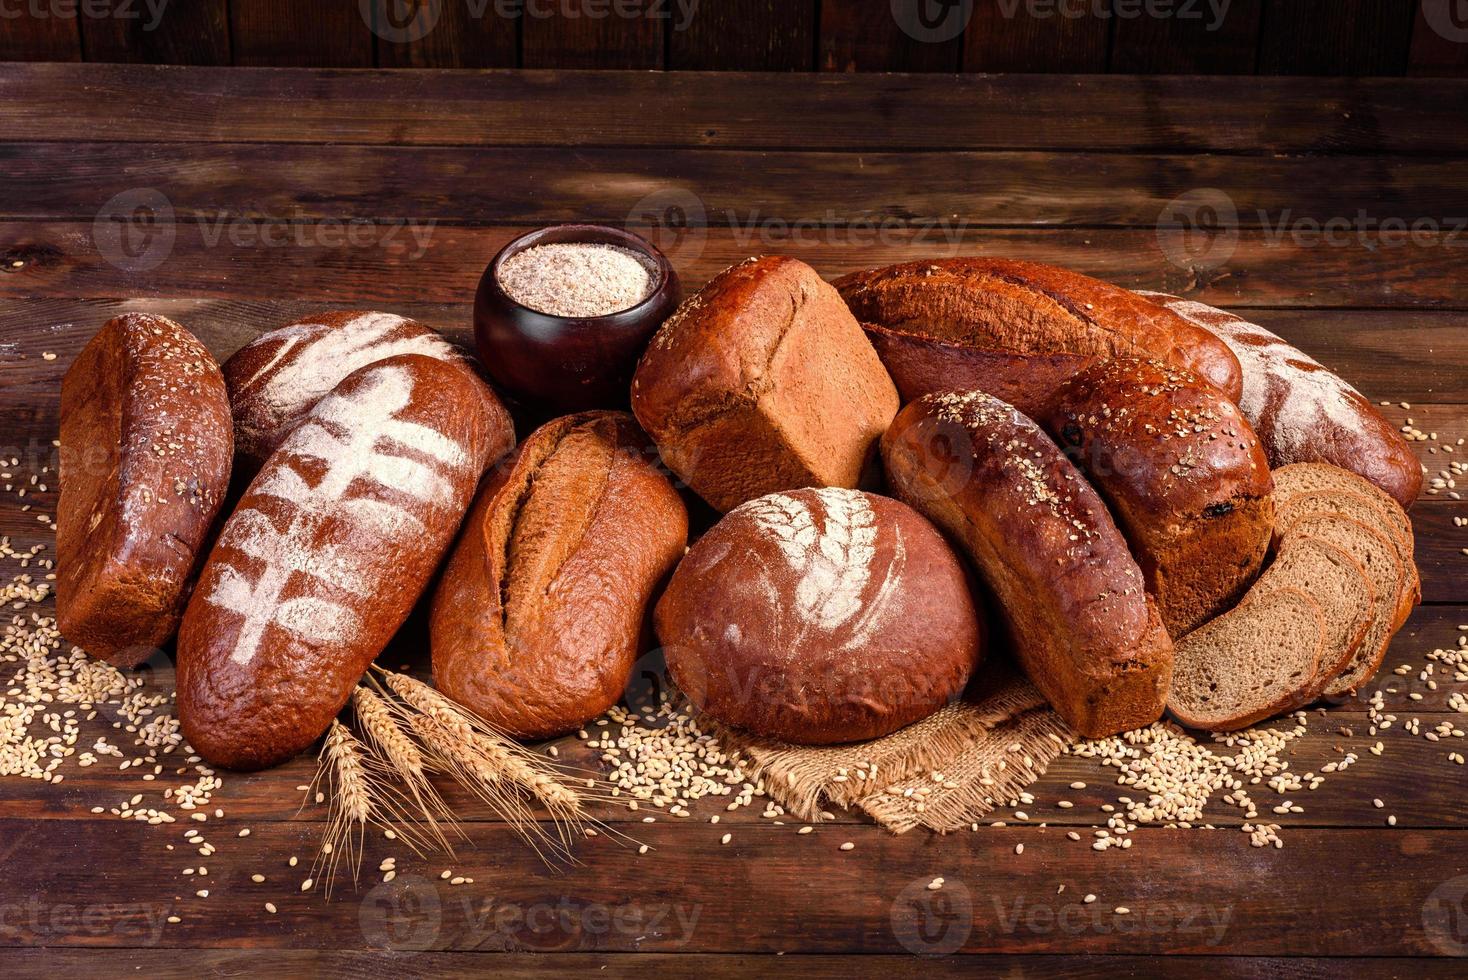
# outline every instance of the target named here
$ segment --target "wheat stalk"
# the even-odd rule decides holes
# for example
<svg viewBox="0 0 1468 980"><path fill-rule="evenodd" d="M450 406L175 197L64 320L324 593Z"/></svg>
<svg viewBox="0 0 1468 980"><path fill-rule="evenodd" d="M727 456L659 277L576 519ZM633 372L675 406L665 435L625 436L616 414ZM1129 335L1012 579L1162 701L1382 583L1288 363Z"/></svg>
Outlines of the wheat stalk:
<svg viewBox="0 0 1468 980"><path fill-rule="evenodd" d="M457 822L428 778L429 764L418 745L399 722L400 710L367 687L358 686L353 693L352 704L360 727L368 744L383 761L388 769L405 785L418 812L426 819L435 840L443 850L452 853L452 849L439 826L440 818L454 826Z"/></svg>
<svg viewBox="0 0 1468 980"><path fill-rule="evenodd" d="M360 868L361 848L367 824L372 820L378 795L376 789L377 779L370 769L365 748L346 727L334 718L323 745L317 776L312 785L313 790L324 781L329 784L329 800L330 814L320 851L313 865L312 879L324 882L329 896L342 846L353 856L353 881L357 880Z"/></svg>

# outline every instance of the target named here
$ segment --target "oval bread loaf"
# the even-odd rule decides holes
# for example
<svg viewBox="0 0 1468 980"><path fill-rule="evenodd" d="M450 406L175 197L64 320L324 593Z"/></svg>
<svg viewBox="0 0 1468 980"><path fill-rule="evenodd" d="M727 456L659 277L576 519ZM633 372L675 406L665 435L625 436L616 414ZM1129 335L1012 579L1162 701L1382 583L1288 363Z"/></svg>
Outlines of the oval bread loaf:
<svg viewBox="0 0 1468 980"><path fill-rule="evenodd" d="M401 355L360 368L315 406L267 461L224 526L184 617L177 649L179 719L186 738L211 763L233 769L258 769L282 762L311 745L341 709L366 669L404 621L447 550L493 452L507 440L478 392L479 381L460 367L420 355Z"/></svg>
<svg viewBox="0 0 1468 980"><path fill-rule="evenodd" d="M178 323L161 316L131 312L108 321L72 363L62 382L59 495L57 523L57 612L59 628L68 639L118 667L135 667L174 636L210 531L228 490L233 452L228 400L220 369L204 345Z"/></svg>
<svg viewBox="0 0 1468 980"><path fill-rule="evenodd" d="M1146 595L1143 575L1098 495L1070 461L1033 421L983 391L926 396L903 409L883 439L882 451L889 483L901 497L962 544L993 594L1021 667L1067 722L1086 737L1100 737L1148 725L1161 715L1172 675L1172 645L1154 602Z"/></svg>
<svg viewBox="0 0 1468 980"><path fill-rule="evenodd" d="M521 738L542 738L569 732L603 712L622 696L641 646L651 595L684 552L689 522L683 501L658 467L653 444L625 412L589 412L556 419L526 438L510 464L487 480L435 594L430 623L434 678L440 690L500 729Z"/></svg>
<svg viewBox="0 0 1468 980"><path fill-rule="evenodd" d="M769 494L735 508L695 544L678 568L656 610L656 627L673 681L702 710L717 720L765 737L798 744L828 744L877 738L929 715L962 692L982 655L982 620L970 594L962 563L936 529L910 508L894 500L842 487Z"/></svg>

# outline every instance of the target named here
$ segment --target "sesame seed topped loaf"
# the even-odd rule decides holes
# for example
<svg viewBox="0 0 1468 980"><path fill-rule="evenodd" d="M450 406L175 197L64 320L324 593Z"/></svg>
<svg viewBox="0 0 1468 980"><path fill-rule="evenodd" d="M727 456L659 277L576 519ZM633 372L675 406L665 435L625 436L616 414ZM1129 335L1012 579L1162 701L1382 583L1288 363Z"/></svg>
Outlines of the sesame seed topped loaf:
<svg viewBox="0 0 1468 980"><path fill-rule="evenodd" d="M983 626L960 559L933 525L909 507L889 498L843 488L822 488L766 495L735 508L689 550L656 608L655 623L672 678L697 706L719 721L768 737L799 744L828 744L876 738L927 716L963 692L983 653Z"/></svg>
<svg viewBox="0 0 1468 980"><path fill-rule="evenodd" d="M1269 467L1258 441L1237 408L1222 393L1189 371L1151 359L1117 358L1095 363L1060 387L1043 425L1099 491L1127 539L1170 634L1179 637L1235 603L1253 581L1266 557L1274 524Z"/></svg>
<svg viewBox="0 0 1468 980"><path fill-rule="evenodd" d="M1301 462L1327 463L1357 473L1383 490L1404 507L1410 507L1420 492L1423 473L1420 463L1402 436L1356 389L1303 352L1266 329L1214 307L1166 294L1145 292L1138 294L1213 333L1230 347L1243 368L1243 389L1238 404L1257 432L1274 469Z"/></svg>
<svg viewBox="0 0 1468 980"><path fill-rule="evenodd" d="M1101 737L1152 723L1162 714L1171 675L1172 645L1154 601L1146 593L1144 576L1098 494L1039 426L1007 404L983 392L928 395L905 407L882 440L882 450L888 481L900 497L960 542L991 592L1020 665L1070 725L1087 737Z"/></svg>
<svg viewBox="0 0 1468 980"><path fill-rule="evenodd" d="M657 332L638 366L632 384L632 408L639 422L655 440L667 465L711 505L722 512L766 493L812 486L856 487L874 458L876 442L898 409L898 396L890 377L839 295L810 267L796 259L771 256L749 259L717 275L701 292L685 301Z"/></svg>
<svg viewBox="0 0 1468 980"><path fill-rule="evenodd" d="M1248 597L1245 601L1177 642L1168 711L1186 727L1212 731L1238 730L1295 707L1317 673L1325 643L1325 620L1317 601L1298 588L1283 588Z"/></svg>
<svg viewBox="0 0 1468 980"><path fill-rule="evenodd" d="M60 629L70 641L117 666L135 667L173 637L210 532L228 489L233 449L228 400L220 369L206 348L182 326L166 317L132 312L109 320L79 354L62 380L59 497L57 525L57 613Z"/></svg>
<svg viewBox="0 0 1468 980"><path fill-rule="evenodd" d="M335 311L304 318L260 335L229 358L222 367L234 416L236 446L243 465L257 468L321 398L334 389L341 380L363 366L394 356L418 354L461 365L472 373L467 354L434 331L410 319L388 313L361 311ZM513 437L508 415L488 385L482 385L479 395L487 401L490 411L503 417L502 429Z"/></svg>
<svg viewBox="0 0 1468 980"><path fill-rule="evenodd" d="M1151 357L1194 372L1235 400L1241 391L1239 361L1219 338L1175 314L1141 298L1130 291L1072 271L1032 262L972 257L910 262L856 273L838 279L834 284L872 339L907 402L935 391L983 389L1035 416L1042 413L1049 391L1096 359L1118 356Z"/></svg>

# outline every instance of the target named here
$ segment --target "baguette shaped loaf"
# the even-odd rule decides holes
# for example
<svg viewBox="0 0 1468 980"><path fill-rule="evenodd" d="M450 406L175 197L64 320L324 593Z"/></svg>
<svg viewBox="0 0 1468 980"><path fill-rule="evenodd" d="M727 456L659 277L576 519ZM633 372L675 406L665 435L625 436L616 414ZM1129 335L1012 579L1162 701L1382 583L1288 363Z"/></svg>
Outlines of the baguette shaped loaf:
<svg viewBox="0 0 1468 980"><path fill-rule="evenodd" d="M465 352L426 326L395 314L366 311L335 311L304 318L265 333L244 346L225 362L223 370L235 421L237 449L243 464L257 469L309 411L345 377L364 366L397 355L418 354L469 367L471 363ZM491 389L483 385L481 395L489 400L491 412L505 413ZM511 431L506 413L502 431Z"/></svg>
<svg viewBox="0 0 1468 980"><path fill-rule="evenodd" d="M1196 373L1235 400L1241 392L1241 370L1237 358L1219 338L1174 313L1142 300L1130 291L1066 269L1031 262L984 258L956 258L905 263L848 275L834 283L858 320L867 328L907 400L933 391L976 389L1007 394L1037 413L1047 389L1097 359L1118 356L1152 357ZM1016 354L1042 357L1033 367L1026 358L1005 358Z"/></svg>
<svg viewBox="0 0 1468 980"><path fill-rule="evenodd" d="M548 422L524 441L511 463L486 481L434 597L430 621L434 678L440 690L500 729L522 738L546 738L576 729L614 704L623 694L638 655L651 596L684 553L689 523L683 501L659 467L651 441L625 413L597 411L568 416Z"/></svg>
<svg viewBox="0 0 1468 980"><path fill-rule="evenodd" d="M61 460L57 531L57 611L59 627L68 639L118 667L134 667L174 636L210 530L228 489L233 448L228 402L219 367L205 347L178 323L160 316L132 312L109 320L78 356L63 378L61 398Z"/></svg>
<svg viewBox="0 0 1468 980"><path fill-rule="evenodd" d="M639 422L655 440L668 466L713 507L723 512L765 493L815 486L855 487L874 458L876 442L897 411L899 398L889 375L836 291L805 263L784 256L751 258L723 272L673 314L655 336L637 368L632 385L632 408Z"/></svg>
<svg viewBox="0 0 1468 980"><path fill-rule="evenodd" d="M881 441L888 481L901 498L947 532L966 550L992 594L1019 663L1068 723L1086 737L1102 737L1146 725L1160 718L1169 691L1173 647L1154 602L1146 595L1143 576L1096 491L1038 425L1008 405L982 392L931 394L905 407Z"/></svg>
<svg viewBox="0 0 1468 980"><path fill-rule="evenodd" d="M213 764L236 769L258 769L282 762L308 747L341 709L361 676L405 619L450 545L493 451L506 441L478 394L478 380L458 367L423 355L401 355L360 368L318 403L270 457L224 526L185 614L178 644L178 705L182 730L196 750Z"/></svg>
<svg viewBox="0 0 1468 980"><path fill-rule="evenodd" d="M1268 330L1214 307L1168 294L1143 292L1142 296L1217 335L1234 351L1243 368L1243 392L1237 402L1261 439L1271 466L1276 469L1295 463L1324 462L1358 474L1387 493L1404 508L1409 508L1420 494L1423 472L1417 457L1396 429L1353 387L1312 358Z"/></svg>
<svg viewBox="0 0 1468 980"><path fill-rule="evenodd" d="M1171 636L1181 636L1234 604L1254 581L1267 554L1274 526L1270 470L1260 443L1238 408L1216 389L1188 371L1155 360L1118 358L1093 364L1062 386L1043 425L1104 498L1129 543Z"/></svg>

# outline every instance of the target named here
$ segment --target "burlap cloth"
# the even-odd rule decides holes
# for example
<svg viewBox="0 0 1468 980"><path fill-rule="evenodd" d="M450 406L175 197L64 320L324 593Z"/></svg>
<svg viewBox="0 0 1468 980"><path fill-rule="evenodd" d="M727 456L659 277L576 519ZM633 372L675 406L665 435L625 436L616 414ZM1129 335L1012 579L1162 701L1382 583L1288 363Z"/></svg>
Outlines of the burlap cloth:
<svg viewBox="0 0 1468 980"><path fill-rule="evenodd" d="M878 824L899 834L921 826L942 833L965 828L1013 798L1042 775L1049 764L1076 738L1073 732L1030 683L1010 667L990 675L988 681L927 718L885 737L868 742L826 747L799 746L757 738L729 729L718 730L724 746L739 749L755 776L764 780L766 792L792 816L814 822L832 806L853 807L869 814Z"/></svg>

